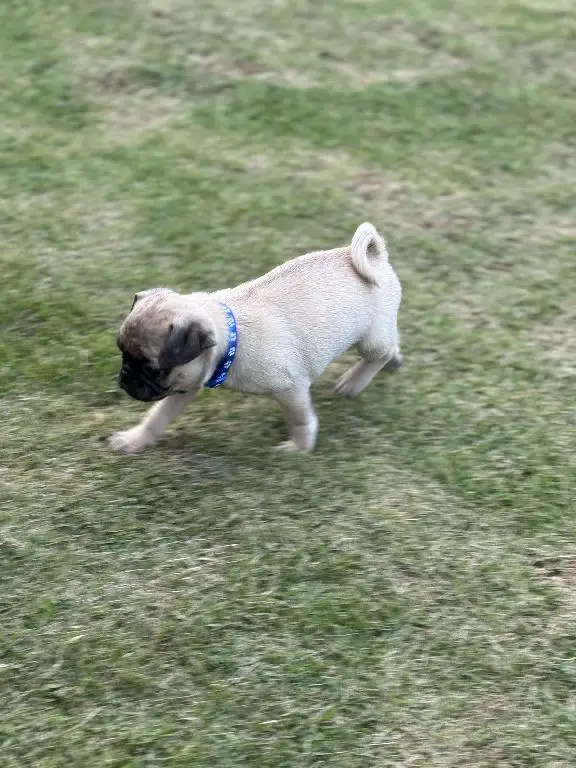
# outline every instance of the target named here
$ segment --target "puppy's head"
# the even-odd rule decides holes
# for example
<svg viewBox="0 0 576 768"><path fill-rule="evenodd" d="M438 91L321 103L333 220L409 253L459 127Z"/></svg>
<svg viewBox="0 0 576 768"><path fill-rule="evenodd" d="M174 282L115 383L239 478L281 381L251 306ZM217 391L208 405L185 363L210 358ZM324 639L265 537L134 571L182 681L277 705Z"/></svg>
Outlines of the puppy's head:
<svg viewBox="0 0 576 768"><path fill-rule="evenodd" d="M157 401L177 391L186 390L201 384L210 365L216 343L216 329L208 314L191 302L189 298L167 289L153 289L136 294L131 310L121 326L118 336L118 346L122 354L122 364L118 379L120 387L137 400L146 401Z"/></svg>

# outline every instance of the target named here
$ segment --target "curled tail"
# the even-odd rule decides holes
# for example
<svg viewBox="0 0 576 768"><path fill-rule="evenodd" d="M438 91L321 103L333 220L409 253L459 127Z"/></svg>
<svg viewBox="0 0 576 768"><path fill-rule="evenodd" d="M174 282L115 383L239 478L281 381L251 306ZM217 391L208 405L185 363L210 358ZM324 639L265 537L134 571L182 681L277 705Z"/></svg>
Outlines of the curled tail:
<svg viewBox="0 0 576 768"><path fill-rule="evenodd" d="M359 276L368 282L374 285L378 285L378 279L372 262L377 259L388 261L388 255L384 239L371 223L365 222L358 227L351 241L351 259L352 265Z"/></svg>

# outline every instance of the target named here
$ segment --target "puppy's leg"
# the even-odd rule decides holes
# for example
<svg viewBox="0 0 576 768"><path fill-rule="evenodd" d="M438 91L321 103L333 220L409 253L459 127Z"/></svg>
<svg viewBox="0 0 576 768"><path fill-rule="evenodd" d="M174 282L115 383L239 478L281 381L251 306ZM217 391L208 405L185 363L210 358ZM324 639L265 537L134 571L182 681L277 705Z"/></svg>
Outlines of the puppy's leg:
<svg viewBox="0 0 576 768"><path fill-rule="evenodd" d="M390 373L397 371L402 365L403 357L400 351L396 326L389 328L384 327L380 324L376 324L359 344L358 348L363 359L352 366L339 380L335 388L335 393L343 396L354 397L364 390L380 370L384 370Z"/></svg>
<svg viewBox="0 0 576 768"><path fill-rule="evenodd" d="M308 452L314 449L318 427L318 421L313 408L309 387L307 386L302 388L285 391L275 395L285 411L290 440L277 446L277 450L285 452Z"/></svg>
<svg viewBox="0 0 576 768"><path fill-rule="evenodd" d="M354 397L364 390L379 371L385 364L386 360L381 360L369 361L364 359L359 361L346 371L338 381L334 390L336 394L347 397Z"/></svg>
<svg viewBox="0 0 576 768"><path fill-rule="evenodd" d="M140 424L128 430L114 433L108 439L108 445L116 452L127 454L136 453L154 444L172 420L178 416L197 393L197 389L186 393L179 393L170 396L151 407Z"/></svg>

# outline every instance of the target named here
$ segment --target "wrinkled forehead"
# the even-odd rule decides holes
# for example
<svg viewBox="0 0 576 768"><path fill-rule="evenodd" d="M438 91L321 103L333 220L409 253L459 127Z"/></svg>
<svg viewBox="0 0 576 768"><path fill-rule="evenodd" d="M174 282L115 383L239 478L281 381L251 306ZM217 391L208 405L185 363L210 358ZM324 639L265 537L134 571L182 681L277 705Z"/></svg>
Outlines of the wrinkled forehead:
<svg viewBox="0 0 576 768"><path fill-rule="evenodd" d="M170 320L147 316L130 315L123 324L118 335L118 344L121 350L134 358L155 361L164 347L168 333Z"/></svg>

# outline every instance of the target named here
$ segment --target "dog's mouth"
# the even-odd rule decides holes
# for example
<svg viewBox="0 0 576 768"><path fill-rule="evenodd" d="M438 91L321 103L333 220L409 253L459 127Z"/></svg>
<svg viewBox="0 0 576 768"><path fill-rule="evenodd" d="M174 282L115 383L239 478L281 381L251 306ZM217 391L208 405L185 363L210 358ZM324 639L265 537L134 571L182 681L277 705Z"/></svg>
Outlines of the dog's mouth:
<svg viewBox="0 0 576 768"><path fill-rule="evenodd" d="M145 402L156 402L164 399L169 396L179 394L185 394L187 390L173 388L165 383L170 376L171 369L159 369L142 359L129 354L124 351L122 355L122 364L118 376L118 386L134 399Z"/></svg>
<svg viewBox="0 0 576 768"><path fill-rule="evenodd" d="M157 402L162 400L166 398L170 393L168 390L158 394L150 394L146 393L145 395L141 395L135 398L144 402Z"/></svg>
<svg viewBox="0 0 576 768"><path fill-rule="evenodd" d="M123 365L118 377L118 385L132 397L140 401L149 402L155 402L163 399L171 393L170 388L163 385L153 376L146 371L142 370L137 373Z"/></svg>
<svg viewBox="0 0 576 768"><path fill-rule="evenodd" d="M159 401L171 394L170 390L166 388L151 387L143 383L123 379L119 379L119 385L128 395L137 400L145 402L154 402Z"/></svg>

